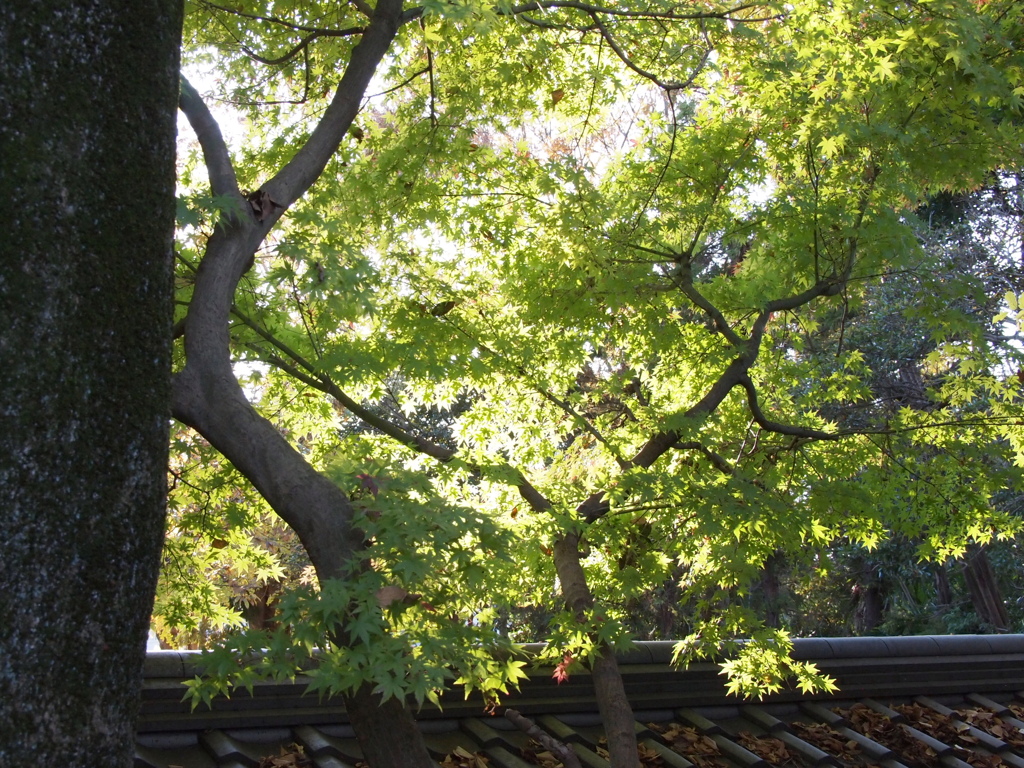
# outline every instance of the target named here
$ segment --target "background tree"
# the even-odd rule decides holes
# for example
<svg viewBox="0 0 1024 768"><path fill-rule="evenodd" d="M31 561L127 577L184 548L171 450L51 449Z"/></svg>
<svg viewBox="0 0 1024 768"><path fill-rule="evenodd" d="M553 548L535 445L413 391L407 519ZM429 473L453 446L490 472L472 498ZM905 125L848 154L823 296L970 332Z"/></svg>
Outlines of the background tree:
<svg viewBox="0 0 1024 768"><path fill-rule="evenodd" d="M130 766L145 640L163 533L170 378L175 125L181 9L176 1L81 0L74 2L7 3L0 10L0 183L9 207L0 248L0 354L4 390L0 424L0 764L38 763L67 766Z"/></svg>
<svg viewBox="0 0 1024 768"><path fill-rule="evenodd" d="M1014 202L1020 191L1016 173L996 175L972 193L939 194L918 211L921 252L900 271L889 275L857 305L842 307L842 313L822 318L806 348L825 372L835 369L829 351L844 345L864 350L873 399L832 412L841 423L884 424L902 409L948 412L941 390L955 379L966 349L974 363L988 365L1010 382L1023 363L1015 329L991 321L1006 301L1007 291L1014 295L1022 290L1021 215ZM857 547L852 550L863 582L854 581L858 605L865 609L858 631L872 631L885 621L891 631L928 622L945 632L936 610L953 602L947 570L941 561L923 568L914 564L915 549L906 537L892 549L874 554ZM1005 631L1010 621L985 546L974 544L957 564L964 576L953 580L960 594L973 603L976 625ZM1005 477L1006 488L992 487L991 504L1019 515L1018 484L1006 474L1005 458L977 458L993 478ZM944 449L935 444L908 444L898 448L907 461L926 463L940 458ZM965 419L984 414L987 403L984 392L956 407Z"/></svg>

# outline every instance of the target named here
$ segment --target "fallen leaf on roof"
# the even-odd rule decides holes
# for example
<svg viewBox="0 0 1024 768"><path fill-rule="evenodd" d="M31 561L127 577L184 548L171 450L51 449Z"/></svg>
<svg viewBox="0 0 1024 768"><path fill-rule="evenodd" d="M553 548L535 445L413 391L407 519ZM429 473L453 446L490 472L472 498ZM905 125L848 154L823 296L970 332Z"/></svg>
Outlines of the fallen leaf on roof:
<svg viewBox="0 0 1024 768"><path fill-rule="evenodd" d="M747 731L742 731L737 734L736 741L742 746L775 766L790 765L799 766L804 764L803 760L789 752L784 742L776 738L768 736L757 736Z"/></svg>
<svg viewBox="0 0 1024 768"><path fill-rule="evenodd" d="M663 768L664 762L660 754L656 751L642 744L638 744L638 755L642 768ZM602 738L596 750L597 755L606 760L610 760L610 754L607 749L607 744L606 739Z"/></svg>
<svg viewBox="0 0 1024 768"><path fill-rule="evenodd" d="M539 743L531 739L528 743L528 745L520 750L520 754L525 761L543 768L562 768L563 764L549 751L545 750Z"/></svg>
<svg viewBox="0 0 1024 768"><path fill-rule="evenodd" d="M651 748L643 744L638 744L638 755L643 768L661 768L664 764L664 760L658 752Z"/></svg>
<svg viewBox="0 0 1024 768"><path fill-rule="evenodd" d="M917 704L909 704L893 707L903 715L921 731L959 750L958 757L976 768L998 768L1004 765L1002 758L986 752L979 752L973 748L980 740L970 732L970 726L949 716Z"/></svg>
<svg viewBox="0 0 1024 768"><path fill-rule="evenodd" d="M860 745L855 741L847 738L840 734L828 725L823 723L811 723L793 722L791 726L798 737L844 762L858 762L861 752Z"/></svg>
<svg viewBox="0 0 1024 768"><path fill-rule="evenodd" d="M922 741L912 736L904 725L895 723L884 715L871 709L865 705L859 703L846 710L838 709L832 710L848 720L854 728L866 736L899 754L899 760L910 768L941 768L941 763L935 752ZM907 717L912 720L914 727L918 727L918 721L912 719L919 713L912 709Z"/></svg>
<svg viewBox="0 0 1024 768"><path fill-rule="evenodd" d="M700 733L696 729L675 722L665 724L648 723L648 727L656 733L660 734L666 743L677 753L685 757L698 768L727 768L728 764L722 759L720 749L714 740Z"/></svg>
<svg viewBox="0 0 1024 768"><path fill-rule="evenodd" d="M956 711L957 716L967 723L1007 743L1019 751L1024 751L1024 734L1017 728L1005 722L994 713L988 710L968 708L964 708Z"/></svg>
<svg viewBox="0 0 1024 768"><path fill-rule="evenodd" d="M481 753L473 753L461 747L456 747L456 749L449 753L441 763L441 768L488 768L489 764L488 758Z"/></svg>
<svg viewBox="0 0 1024 768"><path fill-rule="evenodd" d="M313 764L312 760L305 754L301 745L295 744L291 744L286 747L282 746L280 749L279 755L263 757L259 763L259 768L311 768Z"/></svg>

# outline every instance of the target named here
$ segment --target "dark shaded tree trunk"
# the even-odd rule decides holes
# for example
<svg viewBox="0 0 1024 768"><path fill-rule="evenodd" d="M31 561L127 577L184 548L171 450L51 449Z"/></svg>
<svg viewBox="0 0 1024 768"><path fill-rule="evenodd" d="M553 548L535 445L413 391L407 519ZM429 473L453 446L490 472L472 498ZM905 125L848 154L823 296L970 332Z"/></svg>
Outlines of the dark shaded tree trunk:
<svg viewBox="0 0 1024 768"><path fill-rule="evenodd" d="M663 583L661 598L656 608L656 626L657 636L652 639L665 640L684 636L685 632L680 631L678 615L681 592L679 582L683 574L683 569L676 565L672 577Z"/></svg>
<svg viewBox="0 0 1024 768"><path fill-rule="evenodd" d="M860 592L855 613L855 630L858 635L863 635L872 632L881 624L882 620L884 602L881 590L877 585L869 585Z"/></svg>
<svg viewBox="0 0 1024 768"><path fill-rule="evenodd" d="M933 572L936 591L936 602L943 610L947 609L952 603L952 591L950 583L946 563L935 563Z"/></svg>
<svg viewBox="0 0 1024 768"><path fill-rule="evenodd" d="M774 628L781 628L781 610L782 588L780 576L780 572L786 562L782 552L774 552L764 563L759 581L759 585L763 603L763 613L766 626Z"/></svg>
<svg viewBox="0 0 1024 768"><path fill-rule="evenodd" d="M872 564L868 562L862 566L860 577L853 588L854 608L854 627L856 634L861 635L867 634L873 631L882 623L885 599L882 588Z"/></svg>
<svg viewBox="0 0 1024 768"><path fill-rule="evenodd" d="M131 766L145 643L163 539L169 406L175 136L181 9L179 0L38 0L0 4L0 186L5 202L0 251L0 368L4 392L0 413L0 765Z"/></svg>
<svg viewBox="0 0 1024 768"><path fill-rule="evenodd" d="M962 569L974 609L983 622L990 625L1000 632L1008 631L1009 619L999 586L985 547L973 544L968 549L962 564Z"/></svg>

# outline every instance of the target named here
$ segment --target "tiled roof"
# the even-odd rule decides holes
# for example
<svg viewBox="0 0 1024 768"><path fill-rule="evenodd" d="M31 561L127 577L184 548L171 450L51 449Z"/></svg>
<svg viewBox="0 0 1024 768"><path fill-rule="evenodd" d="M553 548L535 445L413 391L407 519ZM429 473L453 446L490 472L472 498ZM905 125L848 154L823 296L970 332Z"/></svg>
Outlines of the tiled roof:
<svg viewBox="0 0 1024 768"><path fill-rule="evenodd" d="M752 704L727 696L717 664L699 663L682 672L670 668L672 642L640 643L619 662L636 720L646 764L680 768L851 768L858 765L891 768L1024 768L1024 635L817 639L795 640L795 657L816 662L822 671L836 678L841 690L834 696L806 696L792 690ZM304 696L305 682L257 685L252 696L244 691L191 712L183 702L181 681L195 675L196 654L164 651L148 654L137 742L136 768L257 768L266 757L292 752L294 764L322 768L354 768L361 755L340 701ZM458 755L482 755L488 768L521 768L544 763L540 749L502 717L486 715L478 698L466 702L456 693L443 700L443 710L425 706L417 718L436 759L460 766ZM522 712L555 737L573 746L585 767L607 768L600 749L601 730L588 674L576 673L559 686L550 677L550 671L540 670L503 704ZM300 746L305 757L300 763L294 745Z"/></svg>

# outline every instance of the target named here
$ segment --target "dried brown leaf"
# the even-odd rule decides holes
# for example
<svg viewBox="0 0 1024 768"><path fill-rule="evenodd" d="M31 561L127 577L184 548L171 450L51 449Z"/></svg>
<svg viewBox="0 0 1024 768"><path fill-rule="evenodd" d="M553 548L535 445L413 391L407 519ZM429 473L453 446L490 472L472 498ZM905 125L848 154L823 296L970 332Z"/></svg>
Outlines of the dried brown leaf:
<svg viewBox="0 0 1024 768"><path fill-rule="evenodd" d="M393 603L397 601L402 601L411 594L402 587L394 585L387 585L377 590L375 594L375 598L382 609L385 609Z"/></svg>
<svg viewBox="0 0 1024 768"><path fill-rule="evenodd" d="M310 768L313 764L312 760L306 755L302 746L294 743L286 746L281 746L278 756L267 756L262 758L259 763L259 768Z"/></svg>
<svg viewBox="0 0 1024 768"><path fill-rule="evenodd" d="M441 768L489 768L489 759L482 753L473 753L459 746L447 755L441 763Z"/></svg>
<svg viewBox="0 0 1024 768"><path fill-rule="evenodd" d="M795 758L788 750L783 742L773 737L763 736L756 736L746 731L742 731L737 734L736 739L742 746L773 765L781 765L794 762Z"/></svg>

